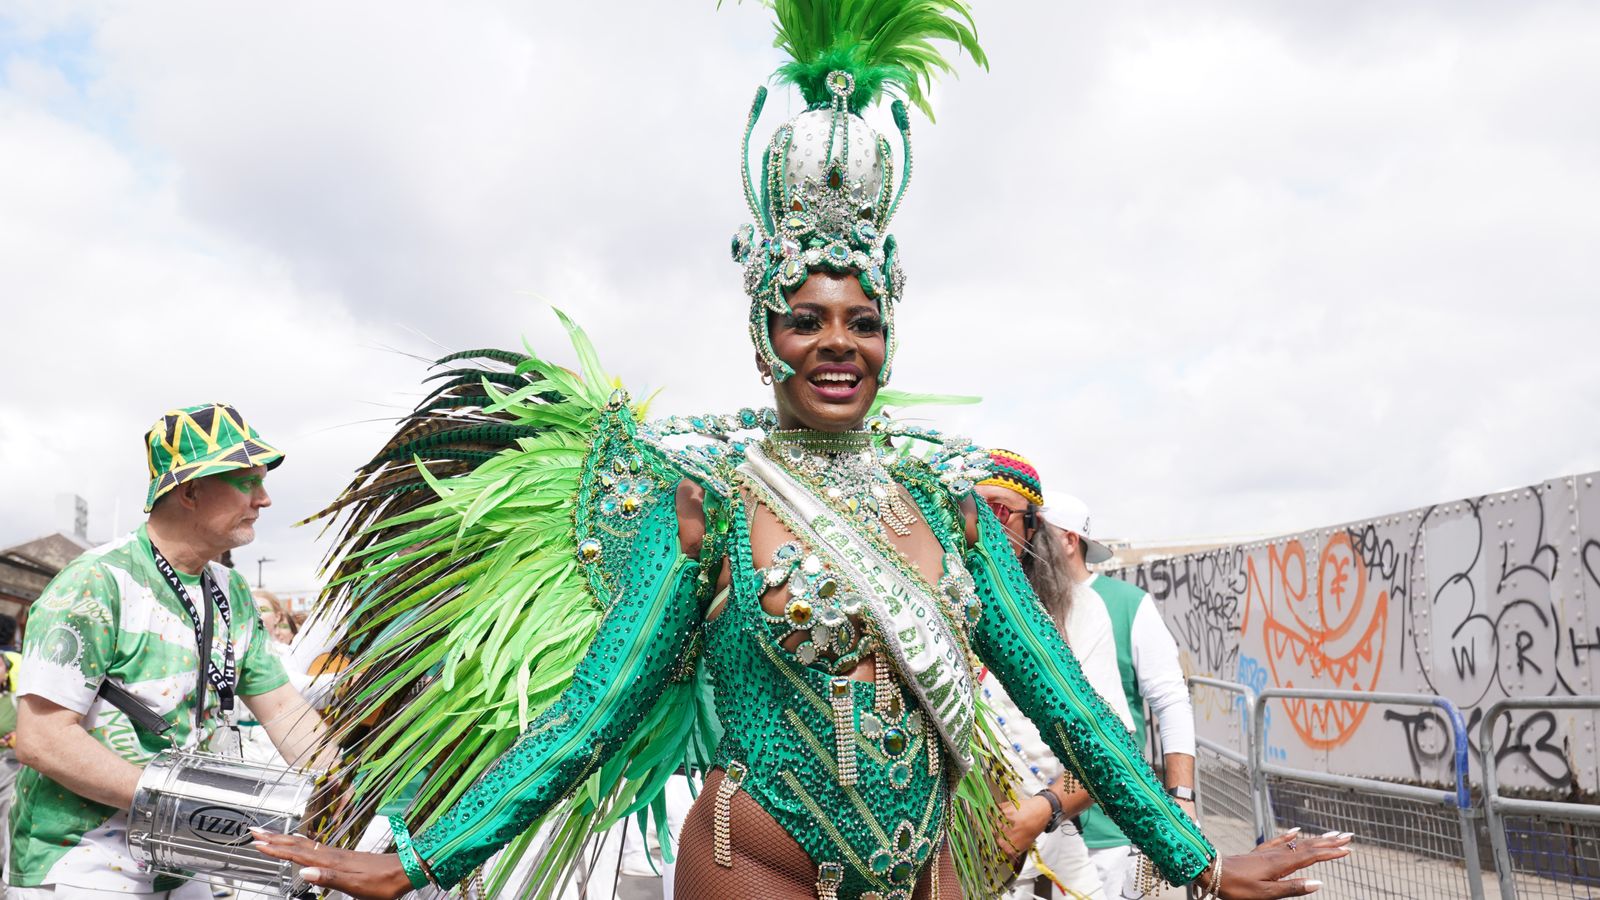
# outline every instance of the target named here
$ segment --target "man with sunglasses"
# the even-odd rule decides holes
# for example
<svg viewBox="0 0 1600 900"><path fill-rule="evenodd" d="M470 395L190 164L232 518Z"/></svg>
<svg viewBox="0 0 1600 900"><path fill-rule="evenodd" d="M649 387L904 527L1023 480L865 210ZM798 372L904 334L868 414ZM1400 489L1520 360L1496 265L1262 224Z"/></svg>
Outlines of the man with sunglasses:
<svg viewBox="0 0 1600 900"><path fill-rule="evenodd" d="M978 483L976 490L1005 528L1033 590L1064 637L1089 682L1130 731L1133 723L1119 677L1111 620L1099 598L1076 580L1067 564L1068 535L1054 524L1053 511L1045 511L1038 473L1026 458L1009 450L991 450L991 476ZM1086 790L1060 777L1064 771L1029 720L1019 711L994 678L983 677L979 687L1005 741L1008 760L1020 783L1017 793L1022 800L1006 809L1011 824L1005 836L1019 856L1016 883L1003 895L1009 900L1031 900L1036 897L1103 897L1099 876L1071 819L1090 805Z"/></svg>
<svg viewBox="0 0 1600 900"><path fill-rule="evenodd" d="M271 503L263 478L284 459L230 405L206 404L167 412L145 436L150 481L145 508L149 519L132 533L86 553L61 571L32 606L21 666L16 752L23 765L11 818L11 852L6 864L6 896L13 898L95 897L210 898L210 886L153 875L131 859L127 842L128 813L143 767L161 750L172 746L238 755L237 698L266 729L275 746L290 764L308 764L323 724L292 686L273 653L244 577L219 563L224 553L253 541L256 519Z"/></svg>

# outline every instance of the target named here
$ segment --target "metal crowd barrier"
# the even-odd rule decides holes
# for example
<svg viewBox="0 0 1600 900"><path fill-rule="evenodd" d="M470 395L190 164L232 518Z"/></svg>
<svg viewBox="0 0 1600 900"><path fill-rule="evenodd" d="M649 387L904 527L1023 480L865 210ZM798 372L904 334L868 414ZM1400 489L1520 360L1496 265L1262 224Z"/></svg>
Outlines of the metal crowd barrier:
<svg viewBox="0 0 1600 900"><path fill-rule="evenodd" d="M1500 793L1493 730L1497 720L1515 710L1600 709L1600 696L1502 700L1490 706L1480 725L1479 751L1483 783L1484 810L1497 870L1502 900L1537 898L1591 898L1600 896L1600 805L1507 797Z"/></svg>
<svg viewBox="0 0 1600 900"><path fill-rule="evenodd" d="M1325 882L1319 897L1336 898L1484 899L1476 829L1476 815L1468 786L1468 743L1465 722L1456 707L1443 697L1395 693L1269 688L1258 693L1253 713L1252 741L1258 800L1262 803L1264 831L1273 832L1298 825L1306 833L1354 832L1360 837L1352 855L1334 863L1315 865L1301 874ZM1441 789L1289 767L1265 761L1265 710L1271 700L1324 700L1438 708L1453 735L1453 784Z"/></svg>
<svg viewBox="0 0 1600 900"><path fill-rule="evenodd" d="M1254 750L1252 725L1256 700L1250 689L1242 684L1193 675L1187 679L1192 697L1201 689L1230 694L1229 711L1233 745L1196 734L1196 800L1200 821L1210 839L1225 853L1244 853L1265 838L1265 825L1253 768Z"/></svg>

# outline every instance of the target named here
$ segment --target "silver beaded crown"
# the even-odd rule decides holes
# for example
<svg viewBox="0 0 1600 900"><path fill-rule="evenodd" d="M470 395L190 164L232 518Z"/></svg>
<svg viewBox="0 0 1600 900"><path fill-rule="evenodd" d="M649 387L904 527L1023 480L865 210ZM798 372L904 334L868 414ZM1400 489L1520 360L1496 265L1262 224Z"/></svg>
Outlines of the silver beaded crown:
<svg viewBox="0 0 1600 900"><path fill-rule="evenodd" d="M741 226L733 238L732 257L744 267L744 287L750 298L749 331L758 353L779 382L795 374L777 355L771 343L767 314L791 312L786 295L801 286L812 271L856 274L866 295L877 302L885 325L886 356L878 377L881 384L888 383L896 342L893 320L894 307L902 295L905 281L894 237L885 232L909 183L911 154L909 121L904 104L897 99L891 107L902 137L906 170L896 189L893 177L893 161L888 140L849 109L856 77L842 69L826 76L830 103L814 105L777 129L763 155L759 194L749 166L749 141L768 93L764 87L757 90L742 143L745 198L756 223Z"/></svg>

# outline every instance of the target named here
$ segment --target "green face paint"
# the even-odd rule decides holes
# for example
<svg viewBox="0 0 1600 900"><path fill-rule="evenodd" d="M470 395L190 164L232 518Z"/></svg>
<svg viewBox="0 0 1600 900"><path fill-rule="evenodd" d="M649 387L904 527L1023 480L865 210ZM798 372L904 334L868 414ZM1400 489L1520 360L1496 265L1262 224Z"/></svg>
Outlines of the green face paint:
<svg viewBox="0 0 1600 900"><path fill-rule="evenodd" d="M251 494L264 483L264 477L260 475L223 474L218 476L222 480L243 494Z"/></svg>

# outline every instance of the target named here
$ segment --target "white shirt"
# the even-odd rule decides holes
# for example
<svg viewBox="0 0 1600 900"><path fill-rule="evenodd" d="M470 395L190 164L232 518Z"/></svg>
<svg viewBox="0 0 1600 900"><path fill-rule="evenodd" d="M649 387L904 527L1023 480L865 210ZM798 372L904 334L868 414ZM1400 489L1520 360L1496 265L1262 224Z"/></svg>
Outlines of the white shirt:
<svg viewBox="0 0 1600 900"><path fill-rule="evenodd" d="M1192 705L1179 658L1179 647L1161 616L1150 594L1145 593L1138 605L1130 631L1130 646L1134 672L1140 692L1156 720L1163 753L1195 754L1195 730ZM1092 575L1082 584L1088 588L1099 575Z"/></svg>

